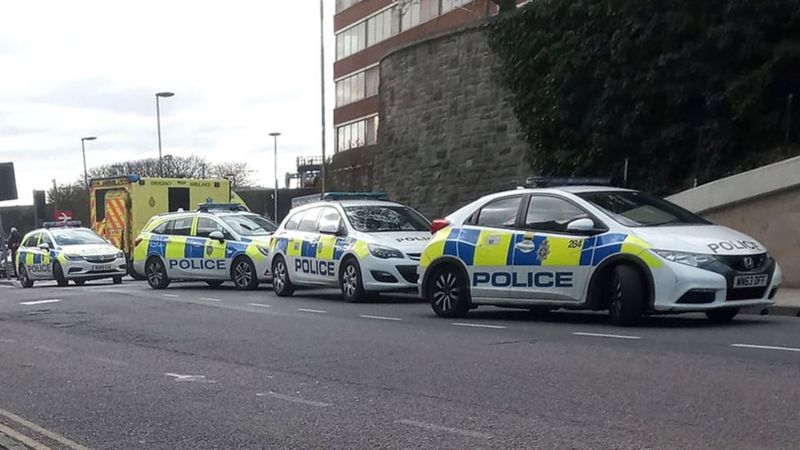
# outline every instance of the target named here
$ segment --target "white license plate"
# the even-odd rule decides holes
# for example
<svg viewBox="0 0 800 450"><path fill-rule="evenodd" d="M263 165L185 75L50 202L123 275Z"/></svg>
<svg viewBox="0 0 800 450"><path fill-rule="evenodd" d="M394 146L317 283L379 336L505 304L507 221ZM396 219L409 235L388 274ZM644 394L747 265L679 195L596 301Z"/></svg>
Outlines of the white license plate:
<svg viewBox="0 0 800 450"><path fill-rule="evenodd" d="M113 265L109 264L106 264L102 265L93 265L92 267L92 271L98 272L105 271L110 271L113 269Z"/></svg>
<svg viewBox="0 0 800 450"><path fill-rule="evenodd" d="M734 288L761 287L767 286L768 280L768 274L759 274L757 275L742 275L734 277Z"/></svg>

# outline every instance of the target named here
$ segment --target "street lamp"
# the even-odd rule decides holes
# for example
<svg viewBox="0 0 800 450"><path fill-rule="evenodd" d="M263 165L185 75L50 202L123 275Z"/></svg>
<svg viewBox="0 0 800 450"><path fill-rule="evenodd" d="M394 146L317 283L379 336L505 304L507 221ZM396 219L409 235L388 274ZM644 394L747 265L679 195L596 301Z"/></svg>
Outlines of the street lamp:
<svg viewBox="0 0 800 450"><path fill-rule="evenodd" d="M274 172L275 181L274 200L274 214L273 218L277 223L278 205L278 189L277 166L277 137L282 134L278 132L273 132L268 134L274 138L274 165L275 163Z"/></svg>
<svg viewBox="0 0 800 450"><path fill-rule="evenodd" d="M160 111L159 98L166 98L174 96L175 94L171 92L160 92L155 94L156 99L157 119L158 138L159 158L159 176L163 178L162 152L161 134L160 115Z"/></svg>
<svg viewBox="0 0 800 450"><path fill-rule="evenodd" d="M85 146L85 141L91 141L97 139L95 136L90 136L86 137L81 138L81 139L83 162L85 185L87 189L87 193L89 190L88 175L86 159Z"/></svg>

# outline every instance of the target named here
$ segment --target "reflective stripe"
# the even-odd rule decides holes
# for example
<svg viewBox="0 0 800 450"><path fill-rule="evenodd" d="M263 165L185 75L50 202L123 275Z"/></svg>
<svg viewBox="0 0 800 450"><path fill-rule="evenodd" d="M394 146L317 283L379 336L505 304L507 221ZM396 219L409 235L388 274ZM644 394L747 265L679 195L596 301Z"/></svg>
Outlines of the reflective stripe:
<svg viewBox="0 0 800 450"><path fill-rule="evenodd" d="M542 266L580 266L583 240L566 237L547 237L548 249L548 256L542 262Z"/></svg>
<svg viewBox="0 0 800 450"><path fill-rule="evenodd" d="M166 259L170 260L175 259L184 259L185 255L186 237L182 236L169 236L166 243L166 248L165 255Z"/></svg>
<svg viewBox="0 0 800 450"><path fill-rule="evenodd" d="M335 252L336 248L337 240L335 236L322 236L318 242L316 250L317 250L316 257L317 259L329 261L334 259Z"/></svg>
<svg viewBox="0 0 800 450"><path fill-rule="evenodd" d="M358 240L353 244L352 249L353 253L360 259L362 259L369 255L369 251L368 246L365 242Z"/></svg>
<svg viewBox="0 0 800 450"><path fill-rule="evenodd" d="M479 233L478 248L474 256L473 262L475 266L499 266L508 265L508 259L513 239L513 233L505 231L489 230L484 230Z"/></svg>
<svg viewBox="0 0 800 450"><path fill-rule="evenodd" d="M303 242L302 240L294 239L290 239L287 247L286 252L287 256L299 257L302 256L302 252Z"/></svg>

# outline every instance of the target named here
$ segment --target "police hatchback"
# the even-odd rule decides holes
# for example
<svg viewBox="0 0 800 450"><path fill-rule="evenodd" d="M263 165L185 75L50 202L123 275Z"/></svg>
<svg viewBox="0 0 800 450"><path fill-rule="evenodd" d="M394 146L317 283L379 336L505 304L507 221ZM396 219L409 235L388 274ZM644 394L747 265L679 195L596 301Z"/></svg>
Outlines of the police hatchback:
<svg viewBox="0 0 800 450"><path fill-rule="evenodd" d="M771 305L782 280L781 269L762 244L750 237L726 227L715 225L665 200L634 190L592 186L570 186L558 188L522 189L488 195L433 223L434 237L423 252L420 263L420 290L438 316L456 318L481 305L529 308L533 310L568 309L609 310L611 321L619 325L634 325L642 314L661 313L704 312L711 321L728 322L744 307Z"/></svg>
<svg viewBox="0 0 800 450"><path fill-rule="evenodd" d="M275 293L280 296L291 296L297 286L339 287L344 300L354 302L361 301L371 293L394 291L416 291L417 269L420 254L431 237L429 231L430 223L423 215L404 205L384 200L385 195L381 193L327 193L322 201L305 205L293 209L274 234L271 242L273 282Z"/></svg>
<svg viewBox="0 0 800 450"><path fill-rule="evenodd" d="M21 286L25 288L33 287L35 281L46 280L55 280L59 286L65 286L71 281L78 285L83 285L86 281L109 278L118 285L126 274L127 266L124 253L91 230L80 226L80 221L44 223L44 228L32 231L25 235L21 242L15 263Z"/></svg>
<svg viewBox="0 0 800 450"><path fill-rule="evenodd" d="M150 286L155 289L164 289L173 281L204 281L212 287L217 287L228 281L232 281L237 289L254 289L262 282L269 281L270 275L268 261L270 236L278 226L261 216L247 211L239 205L224 205L204 204L197 211L168 213L152 217L134 243L133 266L137 273L144 274Z"/></svg>

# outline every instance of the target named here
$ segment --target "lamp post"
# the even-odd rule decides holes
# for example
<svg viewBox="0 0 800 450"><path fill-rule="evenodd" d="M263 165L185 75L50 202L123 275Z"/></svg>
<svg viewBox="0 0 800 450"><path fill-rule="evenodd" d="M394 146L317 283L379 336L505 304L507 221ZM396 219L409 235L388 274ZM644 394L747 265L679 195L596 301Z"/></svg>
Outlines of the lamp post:
<svg viewBox="0 0 800 450"><path fill-rule="evenodd" d="M159 98L166 98L174 96L174 93L170 92L160 92L155 94L156 99L157 119L158 140L159 158L159 176L163 178L162 152L161 134L160 115L160 109Z"/></svg>
<svg viewBox="0 0 800 450"><path fill-rule="evenodd" d="M95 136L85 137L81 138L82 152L83 161L84 177L85 185L88 193L89 190L88 175L86 159L85 146L85 141L91 141L97 139Z"/></svg>
<svg viewBox="0 0 800 450"><path fill-rule="evenodd" d="M275 163L274 172L275 183L274 198L274 214L273 218L277 223L278 217L278 189L277 166L277 137L282 134L278 132L273 132L268 135L273 136L274 142L274 165Z"/></svg>
<svg viewBox="0 0 800 450"><path fill-rule="evenodd" d="M323 195L326 191L326 113L325 90L325 85L326 81L325 76L325 52L324 47L325 39L324 16L324 1L320 0L320 49L321 71L321 143L322 149L321 180L321 192Z"/></svg>

